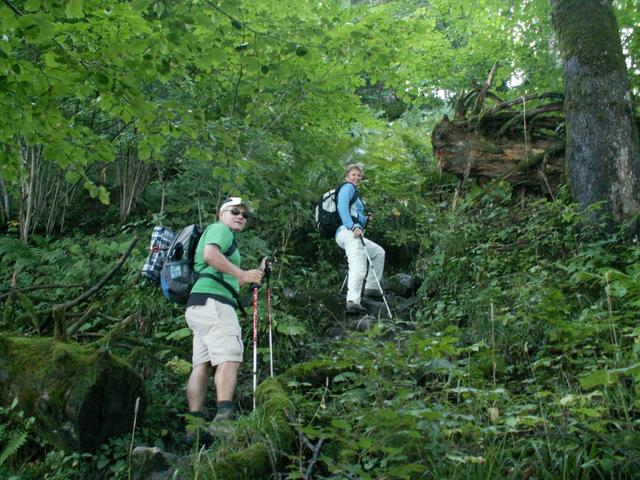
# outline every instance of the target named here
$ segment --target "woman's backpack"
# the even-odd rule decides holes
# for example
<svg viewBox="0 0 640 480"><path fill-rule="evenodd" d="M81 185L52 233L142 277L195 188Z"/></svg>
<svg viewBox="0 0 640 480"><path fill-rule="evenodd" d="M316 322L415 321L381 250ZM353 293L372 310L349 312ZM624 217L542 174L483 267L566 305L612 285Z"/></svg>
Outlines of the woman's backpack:
<svg viewBox="0 0 640 480"><path fill-rule="evenodd" d="M341 226L342 222L337 209L337 202L339 191L347 182L344 182L339 186L324 193L319 201L315 205L315 223L321 237L326 238L333 238L337 229ZM350 201L349 206L351 207L358 197L358 190L356 189L355 194Z"/></svg>

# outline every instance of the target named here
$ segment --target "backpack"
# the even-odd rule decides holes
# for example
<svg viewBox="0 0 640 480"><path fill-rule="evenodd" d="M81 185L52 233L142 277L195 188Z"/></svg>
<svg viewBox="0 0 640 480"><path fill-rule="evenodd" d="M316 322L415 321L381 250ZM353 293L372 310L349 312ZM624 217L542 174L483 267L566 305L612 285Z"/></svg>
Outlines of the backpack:
<svg viewBox="0 0 640 480"><path fill-rule="evenodd" d="M202 233L202 228L197 224L192 224L181 230L174 238L165 256L160 275L160 283L162 291L166 298L171 301L180 304L186 304L190 291L198 277L198 275L193 269L195 250L200 237Z"/></svg>
<svg viewBox="0 0 640 480"><path fill-rule="evenodd" d="M210 278L218 282L232 294L237 303L238 308L245 313L238 294L223 278L207 273L201 273L194 270L194 259L197 246L204 229L198 224L193 224L184 228L176 235L166 253L160 274L160 284L163 293L168 300L180 304L186 304L192 289L199 276ZM237 247L235 242L222 254L228 257L234 253Z"/></svg>
<svg viewBox="0 0 640 480"><path fill-rule="evenodd" d="M315 205L315 222L316 226L322 238L332 238L335 234L336 230L341 226L342 222L337 209L337 202L339 191L347 182L344 182L339 186L324 193L319 201ZM350 208L358 197L358 190L356 189L355 194L348 204Z"/></svg>
<svg viewBox="0 0 640 480"><path fill-rule="evenodd" d="M176 235L173 231L165 227L159 226L154 226L152 234L149 249L149 254L141 270L141 275L159 285L160 283L160 275L167 252L171 246Z"/></svg>

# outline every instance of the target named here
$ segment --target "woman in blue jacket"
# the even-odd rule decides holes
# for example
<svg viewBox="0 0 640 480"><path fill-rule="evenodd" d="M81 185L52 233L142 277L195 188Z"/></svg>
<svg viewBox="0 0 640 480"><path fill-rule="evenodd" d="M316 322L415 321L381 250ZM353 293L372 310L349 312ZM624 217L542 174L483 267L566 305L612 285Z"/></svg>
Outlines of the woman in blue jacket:
<svg viewBox="0 0 640 480"><path fill-rule="evenodd" d="M339 190L337 201L337 208L342 224L337 230L335 238L339 247L345 250L347 256L349 269L348 276L348 285L346 308L349 313L366 313L366 309L361 304L361 295L380 298L381 294L375 276L368 263L364 248L368 253L377 278L381 281L384 268L385 252L383 248L370 240L363 237L363 232L369 218L364 212L364 203L359 197L357 188L363 178L363 168L357 164L351 164L346 167L345 174L345 183Z"/></svg>

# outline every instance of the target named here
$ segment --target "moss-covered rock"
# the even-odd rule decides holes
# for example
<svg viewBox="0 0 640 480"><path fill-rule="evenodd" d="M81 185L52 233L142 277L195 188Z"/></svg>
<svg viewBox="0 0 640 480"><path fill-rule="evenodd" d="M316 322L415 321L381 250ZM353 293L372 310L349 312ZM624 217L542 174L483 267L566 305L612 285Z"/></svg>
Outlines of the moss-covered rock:
<svg viewBox="0 0 640 480"><path fill-rule="evenodd" d="M142 420L145 402L145 392L142 378L123 361L104 351L99 351L70 342L61 342L51 338L14 338L0 338L0 400L8 404L17 396L20 407L27 414L35 417L41 435L56 446L87 451L94 450L109 438L130 431L133 425L136 398L140 397L138 423Z"/></svg>

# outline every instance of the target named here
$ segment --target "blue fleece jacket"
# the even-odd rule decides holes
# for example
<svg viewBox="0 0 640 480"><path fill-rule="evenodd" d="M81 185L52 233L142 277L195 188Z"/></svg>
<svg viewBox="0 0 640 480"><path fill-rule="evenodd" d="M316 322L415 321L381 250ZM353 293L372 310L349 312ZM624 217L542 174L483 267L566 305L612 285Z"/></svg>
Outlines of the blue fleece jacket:
<svg viewBox="0 0 640 480"><path fill-rule="evenodd" d="M347 229L352 230L357 227L362 229L366 226L367 218L364 214L364 204L359 196L350 208L349 204L356 193L356 189L353 184L347 182L339 191L337 202L337 209L342 222L342 225L337 229L336 234L341 231ZM352 216L357 220L355 223Z"/></svg>

